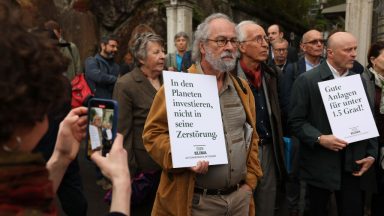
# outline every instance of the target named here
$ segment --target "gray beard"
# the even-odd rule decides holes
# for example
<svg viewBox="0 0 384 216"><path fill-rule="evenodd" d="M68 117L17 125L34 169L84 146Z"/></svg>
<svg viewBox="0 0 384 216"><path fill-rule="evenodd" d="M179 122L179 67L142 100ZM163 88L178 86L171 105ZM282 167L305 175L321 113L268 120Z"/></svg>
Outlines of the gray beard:
<svg viewBox="0 0 384 216"><path fill-rule="evenodd" d="M232 53L228 51L224 51L219 58L216 59L209 50L206 51L208 51L205 56L206 61L212 66L212 68L222 73L231 71L235 68L238 54L238 51L235 52L237 53ZM228 55L233 57L233 60L229 61L224 61L221 57L227 56Z"/></svg>

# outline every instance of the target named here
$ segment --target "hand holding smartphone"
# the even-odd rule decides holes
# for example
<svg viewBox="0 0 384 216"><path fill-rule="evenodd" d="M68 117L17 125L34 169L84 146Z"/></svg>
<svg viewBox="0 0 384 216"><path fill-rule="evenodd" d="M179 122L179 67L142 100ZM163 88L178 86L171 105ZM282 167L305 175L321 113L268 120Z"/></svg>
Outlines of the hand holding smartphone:
<svg viewBox="0 0 384 216"><path fill-rule="evenodd" d="M86 144L87 152L87 156L88 160L93 152L93 151L100 150L102 151L102 155L105 156L110 150L116 136L117 127L118 111L118 106L115 100L102 99L96 98L92 98L88 104L88 115L87 138L87 146Z"/></svg>

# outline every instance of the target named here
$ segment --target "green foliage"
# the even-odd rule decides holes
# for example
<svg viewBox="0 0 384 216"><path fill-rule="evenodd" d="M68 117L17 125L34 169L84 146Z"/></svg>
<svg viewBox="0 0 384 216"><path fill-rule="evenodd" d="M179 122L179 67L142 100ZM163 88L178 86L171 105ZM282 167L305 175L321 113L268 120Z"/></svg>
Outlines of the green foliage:
<svg viewBox="0 0 384 216"><path fill-rule="evenodd" d="M310 19L308 16L308 12L310 8L317 0L244 0L247 2L260 8L272 16L277 20L275 22L280 21L278 20L286 21L290 24L300 26L301 28L305 28L309 26Z"/></svg>
<svg viewBox="0 0 384 216"><path fill-rule="evenodd" d="M341 4L346 3L346 0L327 0L327 7L333 6Z"/></svg>
<svg viewBox="0 0 384 216"><path fill-rule="evenodd" d="M202 22L204 17L202 9L196 5L194 5L193 8L193 17L194 21L197 21L198 23Z"/></svg>

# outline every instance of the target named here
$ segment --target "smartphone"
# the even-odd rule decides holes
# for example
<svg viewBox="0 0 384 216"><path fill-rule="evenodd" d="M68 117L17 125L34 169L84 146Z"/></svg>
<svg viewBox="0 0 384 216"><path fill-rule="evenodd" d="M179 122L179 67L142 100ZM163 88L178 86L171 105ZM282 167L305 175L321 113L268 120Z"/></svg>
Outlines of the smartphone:
<svg viewBox="0 0 384 216"><path fill-rule="evenodd" d="M89 160L92 153L97 150L101 150L103 157L110 151L113 142L116 136L117 127L118 111L118 105L117 101L113 100L94 98L88 101L88 113L87 136L86 141L87 139L86 150L87 157Z"/></svg>

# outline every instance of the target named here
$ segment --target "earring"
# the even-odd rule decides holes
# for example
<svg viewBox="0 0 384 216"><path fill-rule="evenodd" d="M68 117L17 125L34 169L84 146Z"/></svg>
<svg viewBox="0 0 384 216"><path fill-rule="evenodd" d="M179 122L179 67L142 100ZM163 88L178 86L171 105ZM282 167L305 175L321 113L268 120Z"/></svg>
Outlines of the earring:
<svg viewBox="0 0 384 216"><path fill-rule="evenodd" d="M6 145L3 145L2 147L4 151L8 152L12 152L16 151L20 148L22 141L21 137L20 136L16 136L16 140L17 144L15 148L11 148Z"/></svg>

